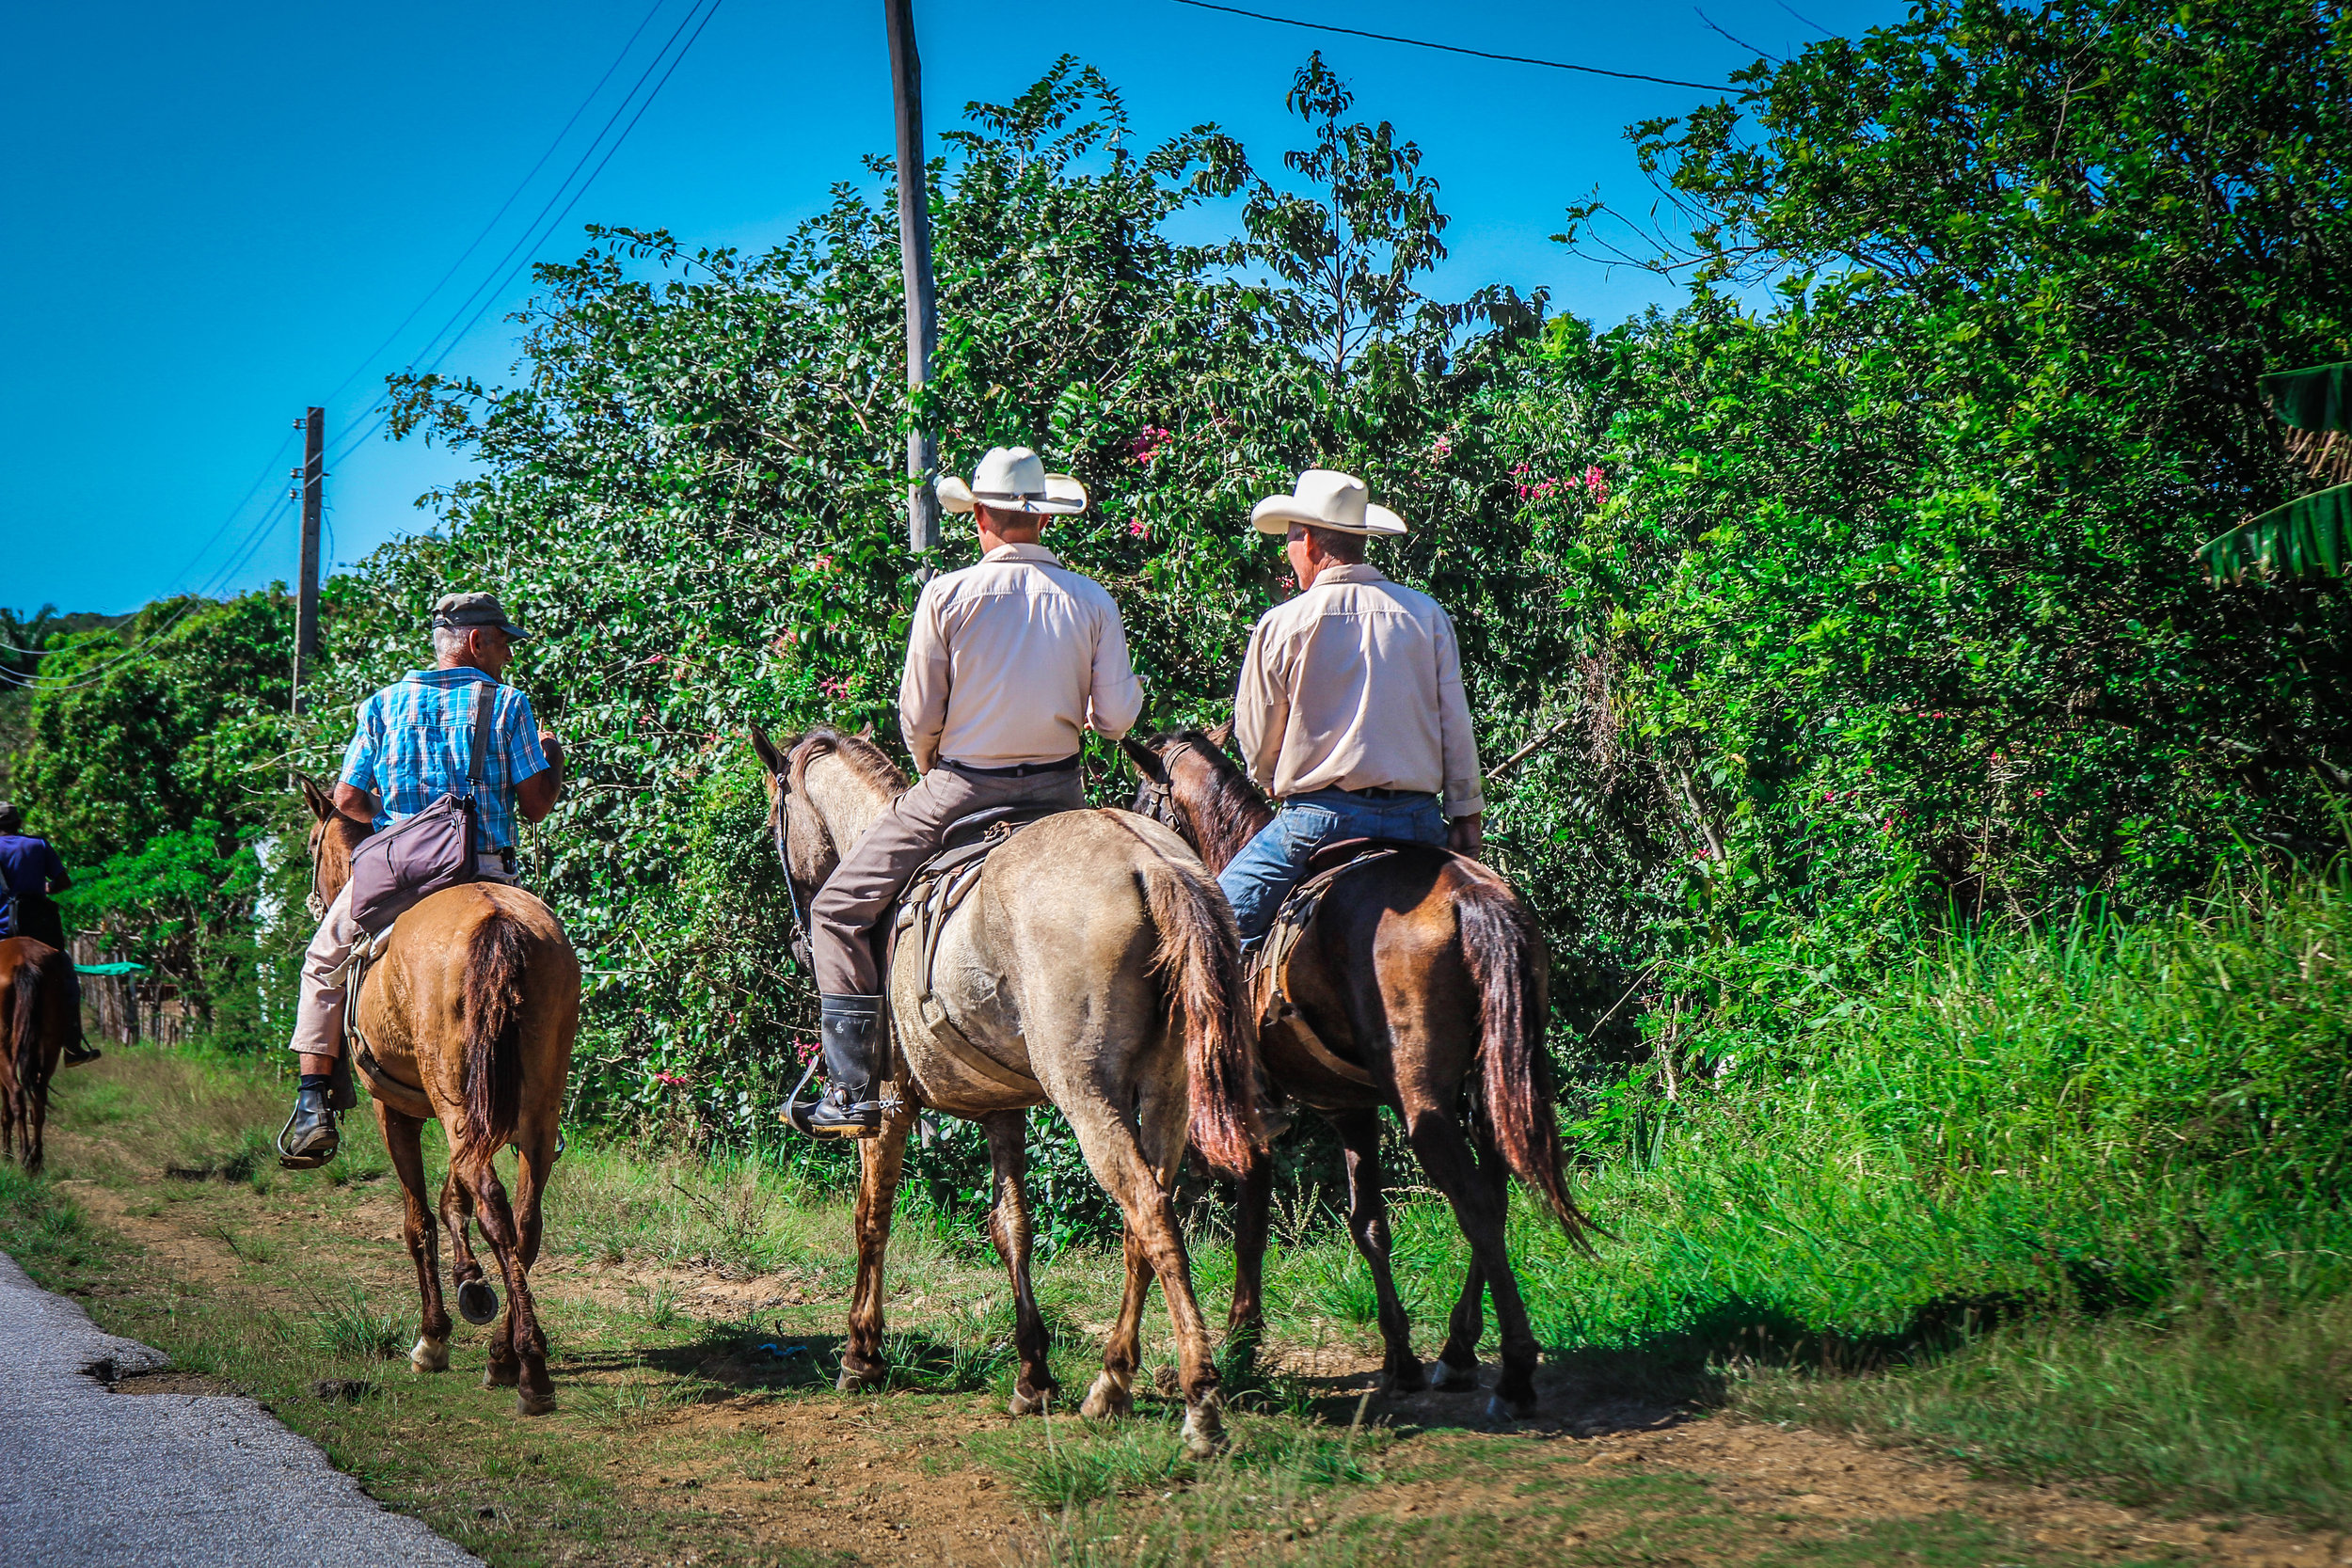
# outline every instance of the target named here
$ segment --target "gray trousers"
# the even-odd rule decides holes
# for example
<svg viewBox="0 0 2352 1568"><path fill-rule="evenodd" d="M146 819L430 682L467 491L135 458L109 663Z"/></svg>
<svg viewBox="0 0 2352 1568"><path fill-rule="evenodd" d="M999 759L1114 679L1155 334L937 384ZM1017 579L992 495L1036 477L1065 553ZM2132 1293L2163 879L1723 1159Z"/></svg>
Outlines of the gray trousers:
<svg viewBox="0 0 2352 1568"><path fill-rule="evenodd" d="M935 766L885 810L850 849L810 904L813 960L821 995L877 995L882 990L870 938L877 924L920 865L937 851L946 830L960 817L997 807L1034 802L1060 809L1081 809L1086 805L1079 773L1074 770L1013 779L973 778Z"/></svg>

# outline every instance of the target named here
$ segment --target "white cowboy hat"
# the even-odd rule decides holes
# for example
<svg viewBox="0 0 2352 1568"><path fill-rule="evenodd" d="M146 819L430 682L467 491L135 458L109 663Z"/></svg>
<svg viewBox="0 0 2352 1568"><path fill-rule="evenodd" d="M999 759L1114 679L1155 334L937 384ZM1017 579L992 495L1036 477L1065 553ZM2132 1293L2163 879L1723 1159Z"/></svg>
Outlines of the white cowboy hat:
<svg viewBox="0 0 2352 1568"><path fill-rule="evenodd" d="M969 483L952 477L942 477L935 487L942 506L951 513L967 514L982 503L993 509L1052 515L1067 515L1085 512L1089 503L1084 485L1072 476L1046 472L1039 456L1028 448L993 448L980 460Z"/></svg>
<svg viewBox="0 0 2352 1568"><path fill-rule="evenodd" d="M1309 469L1299 475L1293 494L1268 497L1257 502L1250 514L1259 531L1282 535L1294 522L1364 536L1397 536L1407 531L1404 520L1391 510L1370 502L1365 483L1350 475L1333 470Z"/></svg>

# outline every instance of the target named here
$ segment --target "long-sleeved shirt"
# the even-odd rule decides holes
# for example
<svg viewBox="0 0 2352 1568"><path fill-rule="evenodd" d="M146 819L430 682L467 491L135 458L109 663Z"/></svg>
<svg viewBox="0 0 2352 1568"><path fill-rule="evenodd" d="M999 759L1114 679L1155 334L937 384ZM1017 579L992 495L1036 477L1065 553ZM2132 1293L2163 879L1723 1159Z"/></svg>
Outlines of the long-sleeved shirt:
<svg viewBox="0 0 2352 1568"><path fill-rule="evenodd" d="M1008 544L989 552L978 564L935 578L925 586L915 608L900 696L901 733L919 770L942 759L979 768L1060 761L1078 752L1087 727L1112 739L1123 736L1141 711L1142 694L1130 664L1119 610L1107 592L1091 579L1064 566L1051 551L1036 545Z"/></svg>
<svg viewBox="0 0 2352 1568"><path fill-rule="evenodd" d="M1279 800L1328 788L1381 788L1438 794L1450 818L1484 813L1480 766L1461 675L1455 634L1446 612L1430 596L1391 581L1369 564L1341 564L1325 567L1309 589L1265 613L1252 634L1236 693L1234 736L1252 779Z"/></svg>

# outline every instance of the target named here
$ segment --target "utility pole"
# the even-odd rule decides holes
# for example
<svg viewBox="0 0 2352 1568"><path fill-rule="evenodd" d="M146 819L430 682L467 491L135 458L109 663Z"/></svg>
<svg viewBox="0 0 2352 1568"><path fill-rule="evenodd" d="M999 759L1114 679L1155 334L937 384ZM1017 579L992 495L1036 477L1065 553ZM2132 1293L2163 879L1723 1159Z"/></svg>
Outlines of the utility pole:
<svg viewBox="0 0 2352 1568"><path fill-rule="evenodd" d="M907 337L907 373L910 391L918 398L928 386L937 333L921 111L920 68L911 0L883 0L896 108L897 170ZM909 549L920 557L940 545L940 515L934 482L938 448L934 435L918 423L908 436ZM927 578L930 569L926 563L918 569Z"/></svg>
<svg viewBox="0 0 2352 1568"><path fill-rule="evenodd" d="M315 668L319 657L318 605L324 463L324 409L313 405L296 425L305 430L305 463L299 471L302 515L296 601L296 626L293 678L294 712L302 712L306 678Z"/></svg>

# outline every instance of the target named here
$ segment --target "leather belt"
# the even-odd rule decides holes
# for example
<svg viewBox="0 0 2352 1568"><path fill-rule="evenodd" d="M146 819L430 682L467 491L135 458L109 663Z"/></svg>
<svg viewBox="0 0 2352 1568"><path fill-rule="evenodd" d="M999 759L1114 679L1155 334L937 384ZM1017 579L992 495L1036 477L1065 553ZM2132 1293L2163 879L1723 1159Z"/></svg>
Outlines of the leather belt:
<svg viewBox="0 0 2352 1568"><path fill-rule="evenodd" d="M1081 755L1074 753L1067 758L1045 763L1025 764L994 768L979 768L942 758L939 766L967 777L996 779L1018 779L1041 775L1074 772L1080 768Z"/></svg>

